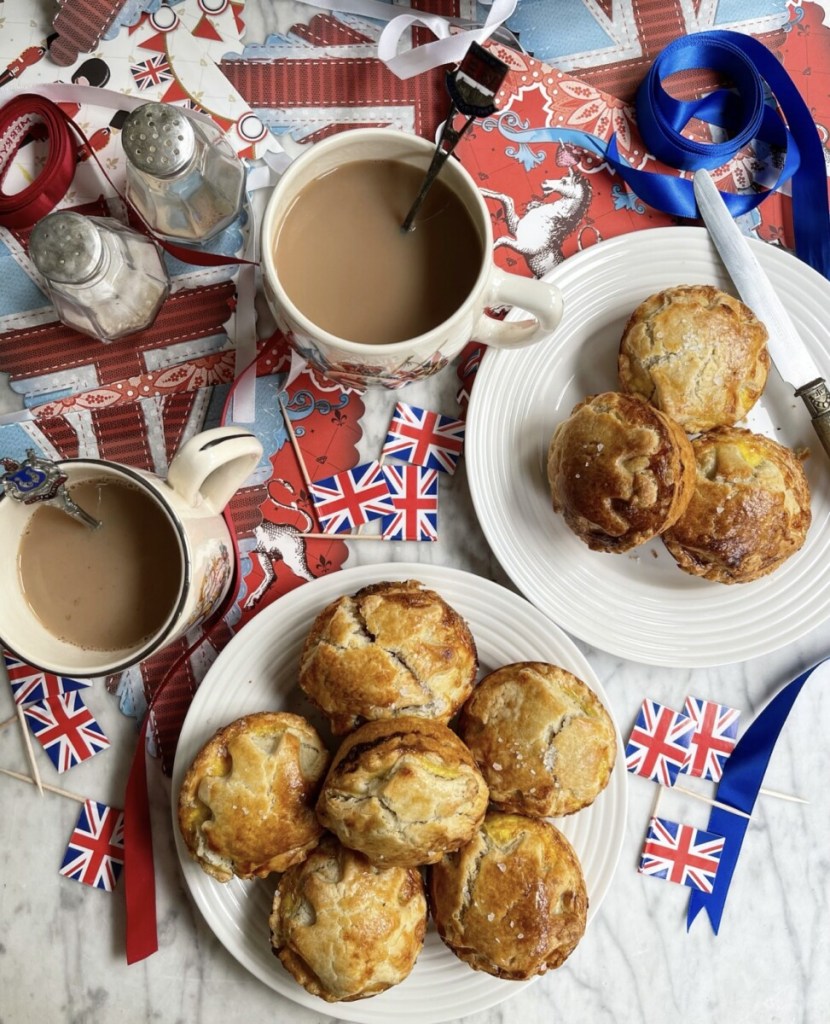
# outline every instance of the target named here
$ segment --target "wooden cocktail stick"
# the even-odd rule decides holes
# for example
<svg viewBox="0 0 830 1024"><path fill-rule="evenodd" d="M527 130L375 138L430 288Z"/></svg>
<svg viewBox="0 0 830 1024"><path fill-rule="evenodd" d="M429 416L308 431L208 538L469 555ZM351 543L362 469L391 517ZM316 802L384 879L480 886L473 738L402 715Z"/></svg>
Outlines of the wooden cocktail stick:
<svg viewBox="0 0 830 1024"><path fill-rule="evenodd" d="M299 533L298 536L302 538L318 539L339 540L382 541L386 539L379 534L342 533L329 533L319 532L307 532Z"/></svg>
<svg viewBox="0 0 830 1024"><path fill-rule="evenodd" d="M43 787L32 744L22 705L18 705L17 709L20 726L22 733L27 755L30 765L34 782L38 789L41 796L43 796Z"/></svg>
<svg viewBox="0 0 830 1024"><path fill-rule="evenodd" d="M86 798L58 787L43 782L42 788L47 791L64 797L83 804L86 804ZM21 773L0 767L0 774L4 775L22 782L32 785L36 785L35 781L30 777Z"/></svg>
<svg viewBox="0 0 830 1024"><path fill-rule="evenodd" d="M16 714L0 723L0 731L13 724L18 721L18 716Z"/></svg>
<svg viewBox="0 0 830 1024"><path fill-rule="evenodd" d="M750 820L750 815L727 804L705 796L690 789L675 784L672 789L715 807L722 809L728 812L745 818Z"/></svg>
<svg viewBox="0 0 830 1024"><path fill-rule="evenodd" d="M310 494L311 488L311 482L304 458L299 447L298 441L284 403L280 402L281 410L286 429L287 434L293 450L302 476L307 489Z"/></svg>
<svg viewBox="0 0 830 1024"><path fill-rule="evenodd" d="M765 788L761 788L759 791L760 794L782 800L803 804L807 804L810 802L805 799L796 796Z"/></svg>

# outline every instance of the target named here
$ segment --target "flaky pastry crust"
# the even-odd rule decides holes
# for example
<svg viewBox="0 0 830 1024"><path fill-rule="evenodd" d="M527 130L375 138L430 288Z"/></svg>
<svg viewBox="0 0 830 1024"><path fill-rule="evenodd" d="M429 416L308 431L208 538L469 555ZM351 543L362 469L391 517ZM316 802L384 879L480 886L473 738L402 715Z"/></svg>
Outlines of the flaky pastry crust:
<svg viewBox="0 0 830 1024"><path fill-rule="evenodd" d="M447 851L457 849L471 838L483 819L488 803L488 788L470 752L454 732L440 722L410 715L391 719L368 722L347 737L336 754L317 801L317 814L321 823L336 834L343 844L361 851L378 864L414 866L435 862Z"/></svg>
<svg viewBox="0 0 830 1024"><path fill-rule="evenodd" d="M576 406L569 417L555 428L548 451L547 470L554 511L561 513L568 527L591 549L610 552L624 552L655 537L673 524L686 506L694 489L695 469L691 444L679 425L638 396L609 391L587 398Z"/></svg>
<svg viewBox="0 0 830 1024"><path fill-rule="evenodd" d="M317 617L304 644L300 662L299 684L311 701L329 717L333 734L343 734L365 721L407 714L448 722L473 689L478 665L475 643L466 622L438 594L414 580L399 582L383 582L365 587L352 596L344 596L331 603Z"/></svg>
<svg viewBox="0 0 830 1024"><path fill-rule="evenodd" d="M616 734L610 715L594 692L571 672L549 663L522 662L505 666L484 677L463 707L458 724L458 734L471 751L489 787L491 803L499 809L532 816L555 817L570 814L592 803L609 782L616 755Z"/></svg>
<svg viewBox="0 0 830 1024"><path fill-rule="evenodd" d="M220 729L202 748L185 775L178 799L178 819L181 833L191 855L209 875L224 883L235 876L246 879L284 870L304 857L317 843L323 831L314 814L314 803L329 762L329 754L315 729L303 717L285 712L262 712L245 716Z"/></svg>
<svg viewBox="0 0 830 1024"><path fill-rule="evenodd" d="M588 898L580 863L568 840L550 823L542 819L490 811L473 840L456 853L448 854L429 870L429 903L440 937L455 954L474 968L505 979L524 980L560 966L574 950L584 933L587 919Z"/></svg>
<svg viewBox="0 0 830 1024"><path fill-rule="evenodd" d="M303 863L289 869L278 882L269 923L272 949L295 980L311 993L327 1001L352 1001L377 994L403 981L411 971L423 945L427 921L427 907L421 875L416 869L376 866L358 852L342 847L333 836L326 836Z"/></svg>
<svg viewBox="0 0 830 1024"><path fill-rule="evenodd" d="M811 521L810 494L808 482L799 454L770 438L736 427L723 427L704 433L693 441L697 470L696 486L688 507L674 526L663 535L663 541L680 568L690 574L726 584L750 582L773 572L803 546Z"/></svg>
<svg viewBox="0 0 830 1024"><path fill-rule="evenodd" d="M679 423L690 435L721 425L732 425L745 416L764 391L770 365L766 327L744 303L711 285L683 285L664 290L646 299L631 314L622 334L618 362L619 381L624 392L639 394Z"/></svg>

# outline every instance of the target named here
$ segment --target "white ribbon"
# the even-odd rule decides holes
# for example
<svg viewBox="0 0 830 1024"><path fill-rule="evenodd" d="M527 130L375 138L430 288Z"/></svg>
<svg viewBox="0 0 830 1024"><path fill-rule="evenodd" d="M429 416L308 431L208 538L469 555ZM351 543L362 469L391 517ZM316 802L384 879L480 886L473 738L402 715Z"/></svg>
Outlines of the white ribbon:
<svg viewBox="0 0 830 1024"><path fill-rule="evenodd" d="M470 30L451 33L452 20L436 15L375 0L303 0L307 5L335 12L341 12L387 22L378 42L378 56L398 78L407 79L441 65L461 62L473 41L482 44L514 13L518 0L494 0L484 25ZM398 54L398 48L402 37L416 24L431 29L437 40Z"/></svg>

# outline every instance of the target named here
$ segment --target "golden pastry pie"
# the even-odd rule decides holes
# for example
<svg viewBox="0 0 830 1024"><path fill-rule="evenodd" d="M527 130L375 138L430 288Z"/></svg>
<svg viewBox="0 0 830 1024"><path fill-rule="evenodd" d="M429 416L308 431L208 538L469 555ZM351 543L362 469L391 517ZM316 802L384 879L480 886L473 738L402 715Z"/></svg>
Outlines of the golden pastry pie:
<svg viewBox="0 0 830 1024"><path fill-rule="evenodd" d="M588 898L580 863L569 841L548 820L490 811L473 840L456 853L448 854L429 869L429 894L431 911L440 936L454 954L475 968L504 979L524 980L560 966L576 947L586 929Z"/></svg>
<svg viewBox="0 0 830 1024"><path fill-rule="evenodd" d="M695 475L694 456L687 436L675 422L640 397L616 392L607 392L585 398L555 430L549 446L547 470L553 505L576 536L594 550L621 553L649 540L666 530L682 513L693 491Z"/></svg>
<svg viewBox="0 0 830 1024"><path fill-rule="evenodd" d="M550 663L522 662L505 666L484 677L463 707L458 724L458 734L471 751L489 787L491 804L503 810L535 816L554 817L570 814L592 803L609 782L616 755L616 735L612 719L595 693L572 673Z"/></svg>
<svg viewBox="0 0 830 1024"><path fill-rule="evenodd" d="M362 852L376 863L403 866L423 865L437 860L447 851L457 849L472 837L484 817L488 800L488 789L468 749L451 729L437 721L411 716L368 722L347 737L337 752L320 794L317 806L318 819L346 845Z"/></svg>
<svg viewBox="0 0 830 1024"><path fill-rule="evenodd" d="M639 394L675 420L690 434L721 425L732 425L745 416L759 398L765 387L770 363L766 346L767 330L750 309L736 298L710 285L684 285L667 289L649 297L633 311L624 329L620 344L618 364L620 385L624 392Z"/></svg>
<svg viewBox="0 0 830 1024"><path fill-rule="evenodd" d="M304 644L300 662L299 682L309 699L329 717L335 735L347 732L364 721L406 714L448 721L471 692L477 673L477 654L473 637L464 619L438 594L414 580L399 582L383 582L365 587L352 596L344 596L331 603L317 617Z"/></svg>
<svg viewBox="0 0 830 1024"><path fill-rule="evenodd" d="M723 427L704 433L693 441L697 467L697 479L692 499L682 516L663 536L664 543L680 568L691 574L722 583L740 583L752 581L773 571L799 550L804 543L811 520L809 485L799 456L792 450L767 437L739 428Z"/></svg>
<svg viewBox="0 0 830 1024"><path fill-rule="evenodd" d="M333 836L326 836L304 862L289 869L278 882L269 923L272 949L292 976L309 992L327 1001L352 1001L377 994L403 981L410 973L423 945L427 921L427 907L421 875L416 869L375 866L360 853L341 846Z"/></svg>
<svg viewBox="0 0 830 1024"><path fill-rule="evenodd" d="M178 797L178 823L188 851L206 872L223 883L234 876L249 878L283 871L298 861L317 843L323 831L314 813L314 803L329 762L329 754L315 729L303 717L285 712L261 712L242 717L219 730L201 749L186 774Z"/></svg>

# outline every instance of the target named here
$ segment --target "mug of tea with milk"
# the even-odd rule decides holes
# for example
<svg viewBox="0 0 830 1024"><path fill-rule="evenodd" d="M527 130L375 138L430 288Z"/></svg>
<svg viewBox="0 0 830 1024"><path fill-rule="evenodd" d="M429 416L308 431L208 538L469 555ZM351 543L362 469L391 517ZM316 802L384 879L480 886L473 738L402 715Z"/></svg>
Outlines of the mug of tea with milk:
<svg viewBox="0 0 830 1024"><path fill-rule="evenodd" d="M286 170L272 193L265 211L262 234L263 289L278 324L300 354L328 377L346 385L398 387L441 370L472 339L494 347L518 347L534 343L554 330L562 316L562 298L555 285L507 273L493 264L491 218L475 182L457 160L448 159L430 189L410 231L401 228L436 149L428 140L389 129L352 129L314 144ZM529 319L506 323L488 315L486 310L506 305L519 307L530 315Z"/></svg>
<svg viewBox="0 0 830 1024"><path fill-rule="evenodd" d="M227 593L232 578L234 546L221 511L255 467L263 451L258 439L241 427L222 427L201 432L185 443L171 461L166 478L112 462L80 458L53 463L64 500L28 501L0 495L0 589L4 595L0 624L0 643L17 657L30 664L65 676L88 677L119 672L162 649L211 616Z"/></svg>

